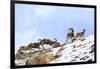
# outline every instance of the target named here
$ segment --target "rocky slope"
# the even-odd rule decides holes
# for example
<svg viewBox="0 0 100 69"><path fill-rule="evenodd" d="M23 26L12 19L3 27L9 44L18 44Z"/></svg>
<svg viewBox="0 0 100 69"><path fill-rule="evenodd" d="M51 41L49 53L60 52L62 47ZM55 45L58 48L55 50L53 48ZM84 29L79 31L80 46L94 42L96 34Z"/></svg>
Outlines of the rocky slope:
<svg viewBox="0 0 100 69"><path fill-rule="evenodd" d="M85 40L81 41L80 40L78 41L73 42L75 43L69 44L68 44L64 46L66 48L64 50L58 53L58 54L62 55L60 57L50 62L51 63L60 63L64 62L62 63L71 62L83 62L90 61L94 61L94 50L93 52L94 46L94 35L91 35L87 37L86 36Z"/></svg>
<svg viewBox="0 0 100 69"><path fill-rule="evenodd" d="M81 62L94 61L94 46L95 48L94 43L94 36L93 34L89 36L87 38L86 36L84 40L78 40L72 43L64 45L64 46L59 47L55 48L51 48L44 50L40 51L36 49L33 50L33 48L30 52L30 50L26 51L23 51L18 53L18 51L17 51L15 63L17 65L33 64L42 64L57 63L61 63L76 62Z"/></svg>

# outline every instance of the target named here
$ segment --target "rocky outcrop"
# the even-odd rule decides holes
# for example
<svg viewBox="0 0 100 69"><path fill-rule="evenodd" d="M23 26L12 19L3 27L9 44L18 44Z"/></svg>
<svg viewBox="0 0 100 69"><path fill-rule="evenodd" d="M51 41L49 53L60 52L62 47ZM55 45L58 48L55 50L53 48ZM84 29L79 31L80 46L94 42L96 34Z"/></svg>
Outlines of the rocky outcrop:
<svg viewBox="0 0 100 69"><path fill-rule="evenodd" d="M15 64L18 65L30 65L39 64L43 64L58 63L62 63L77 62L87 62L94 61L95 57L94 59L95 50L94 37L94 35L90 35L90 36L84 38L84 40L75 40L73 43L67 44L62 45L51 48L45 49L35 50L35 48L27 50L25 50L22 48L18 50L15 57L16 57Z"/></svg>
<svg viewBox="0 0 100 69"><path fill-rule="evenodd" d="M47 64L51 61L55 59L54 55L52 54L54 53L46 52L44 53L37 53L35 54L30 58L26 60L26 65L37 64Z"/></svg>

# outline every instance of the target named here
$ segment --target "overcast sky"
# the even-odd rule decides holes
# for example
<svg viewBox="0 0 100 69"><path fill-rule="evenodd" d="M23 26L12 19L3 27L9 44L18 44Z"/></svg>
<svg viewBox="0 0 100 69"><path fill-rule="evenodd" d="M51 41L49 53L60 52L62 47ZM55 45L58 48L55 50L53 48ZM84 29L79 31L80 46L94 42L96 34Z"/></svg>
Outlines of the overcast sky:
<svg viewBox="0 0 100 69"><path fill-rule="evenodd" d="M69 28L71 27L75 29L75 33L78 32L83 31L83 27L84 29L85 27L86 31L85 35L87 36L91 34L93 34L94 30L94 9L92 8L87 8L71 7L67 7L53 6L37 5L21 4L15 4L15 46L18 46L27 44L31 42L37 41L40 38L48 38L54 40L52 39L57 38L60 43L64 43L66 38L66 36L68 29Z"/></svg>

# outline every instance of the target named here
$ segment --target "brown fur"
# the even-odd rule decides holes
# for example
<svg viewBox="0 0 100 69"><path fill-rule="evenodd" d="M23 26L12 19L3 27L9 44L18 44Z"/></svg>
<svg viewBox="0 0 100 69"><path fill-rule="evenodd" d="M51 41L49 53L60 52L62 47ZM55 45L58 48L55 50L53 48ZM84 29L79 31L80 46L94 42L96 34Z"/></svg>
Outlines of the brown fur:
<svg viewBox="0 0 100 69"><path fill-rule="evenodd" d="M20 46L20 49L18 50L28 50L30 48L27 46Z"/></svg>
<svg viewBox="0 0 100 69"><path fill-rule="evenodd" d="M40 40L41 45L47 44L51 45L56 43L57 42L56 38L55 41L53 41L49 39L45 39L47 38Z"/></svg>
<svg viewBox="0 0 100 69"><path fill-rule="evenodd" d="M32 43L28 44L28 46L22 46L21 45L20 50L28 50L34 48L35 48L39 49L40 45L40 43Z"/></svg>
<svg viewBox="0 0 100 69"><path fill-rule="evenodd" d="M36 48L38 48L39 50L40 44L41 43L31 43L28 45L29 49Z"/></svg>
<svg viewBox="0 0 100 69"><path fill-rule="evenodd" d="M55 41L53 41L49 39L45 39L47 38L43 39L41 39L43 40L39 39L42 46L45 44L50 45L54 47L59 47L60 45L59 41L58 43L56 38L55 37Z"/></svg>
<svg viewBox="0 0 100 69"><path fill-rule="evenodd" d="M84 29L83 28L83 32L80 32L76 33L76 37L83 37L86 30Z"/></svg>
<svg viewBox="0 0 100 69"><path fill-rule="evenodd" d="M69 28L68 31L66 40L64 44L69 43L71 43L74 37L74 29L73 28Z"/></svg>
<svg viewBox="0 0 100 69"><path fill-rule="evenodd" d="M49 39L45 39L47 38L43 39L41 39L43 40L39 39L40 42L36 43L31 43L27 45L29 46L22 46L21 45L20 50L28 50L34 48L38 48L40 51L40 45L42 45L43 49L44 49L43 45L46 44L51 45L56 44L54 45L55 47L60 46L60 43L56 41L58 40L56 38L55 41L53 41Z"/></svg>
<svg viewBox="0 0 100 69"><path fill-rule="evenodd" d="M69 32L70 30L72 31L67 33L67 38L73 38L74 36L74 29L73 28L69 28Z"/></svg>
<svg viewBox="0 0 100 69"><path fill-rule="evenodd" d="M67 38L71 38L74 37L74 33L72 32L67 34Z"/></svg>

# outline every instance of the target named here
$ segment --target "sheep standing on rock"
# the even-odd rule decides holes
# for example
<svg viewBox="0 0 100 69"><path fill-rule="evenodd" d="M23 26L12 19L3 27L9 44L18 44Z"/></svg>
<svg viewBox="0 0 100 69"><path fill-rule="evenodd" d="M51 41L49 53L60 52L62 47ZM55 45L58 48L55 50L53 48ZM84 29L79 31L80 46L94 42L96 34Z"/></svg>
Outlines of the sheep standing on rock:
<svg viewBox="0 0 100 69"><path fill-rule="evenodd" d="M21 45L20 50L24 50L24 51L28 50L32 50L30 49L35 48L40 49L40 43L30 43L26 46L22 46Z"/></svg>
<svg viewBox="0 0 100 69"><path fill-rule="evenodd" d="M19 50L24 50L24 51L29 49L29 47L27 46L20 46Z"/></svg>
<svg viewBox="0 0 100 69"><path fill-rule="evenodd" d="M44 39L39 39L40 43L42 46L46 44L49 45L53 46L54 44L58 43L56 38L55 37L54 41L46 38Z"/></svg>
<svg viewBox="0 0 100 69"><path fill-rule="evenodd" d="M84 30L81 32L76 33L76 38L80 40L84 38L84 36L86 29L82 29Z"/></svg>
<svg viewBox="0 0 100 69"><path fill-rule="evenodd" d="M41 44L42 45L46 44L51 45L56 43L57 41L56 37L55 40L55 41L50 40L50 39L45 38L43 39L39 39Z"/></svg>
<svg viewBox="0 0 100 69"><path fill-rule="evenodd" d="M29 49L36 48L40 50L40 45L42 44L38 43L31 43L28 45Z"/></svg>
<svg viewBox="0 0 100 69"><path fill-rule="evenodd" d="M72 43L74 36L74 29L73 28L69 28L68 31L67 35L67 39L65 43L65 44L68 43Z"/></svg>

